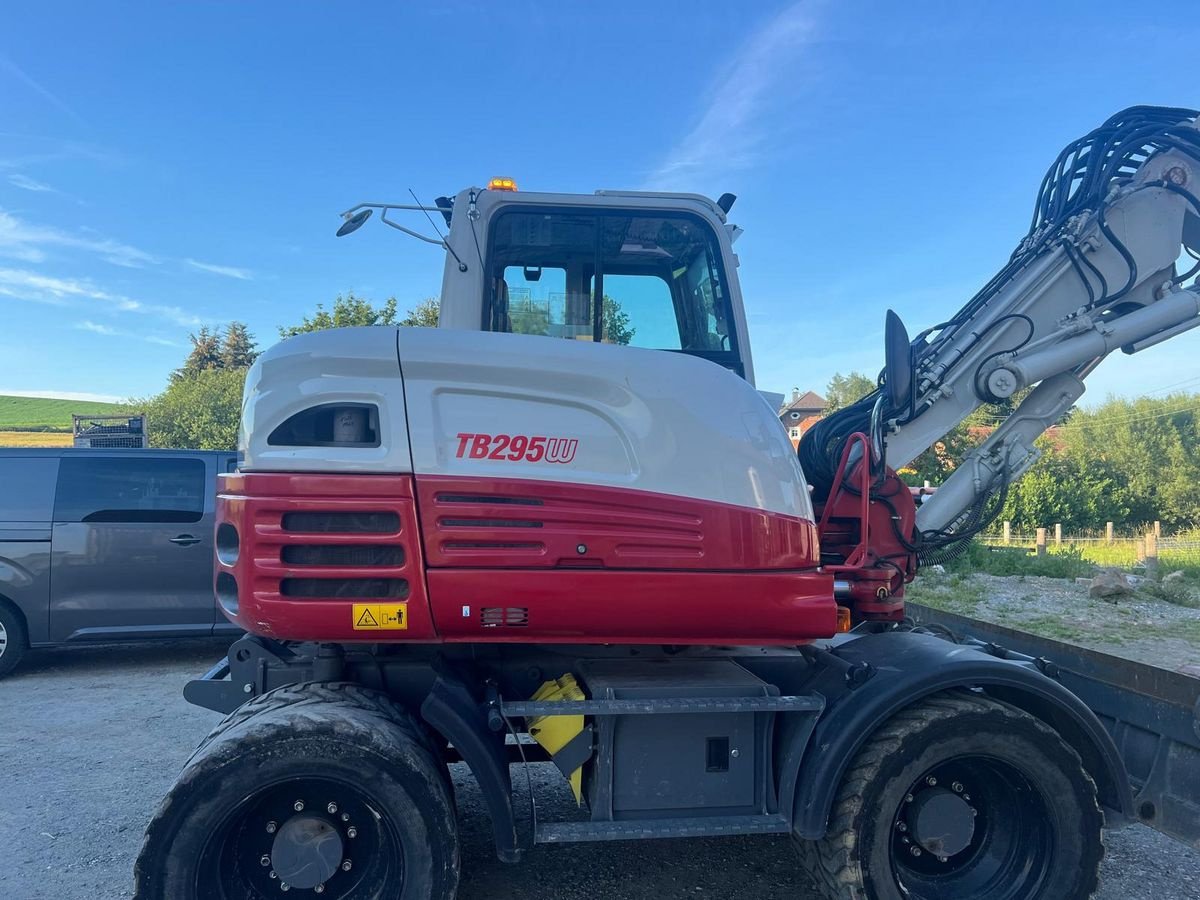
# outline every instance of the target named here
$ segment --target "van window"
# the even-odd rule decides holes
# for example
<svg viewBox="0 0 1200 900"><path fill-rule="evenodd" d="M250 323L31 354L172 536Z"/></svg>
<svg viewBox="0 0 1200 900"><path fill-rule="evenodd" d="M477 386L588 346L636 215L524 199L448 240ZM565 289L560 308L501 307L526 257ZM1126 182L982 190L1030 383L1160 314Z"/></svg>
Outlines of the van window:
<svg viewBox="0 0 1200 900"><path fill-rule="evenodd" d="M200 459L135 457L128 458L106 457L63 457L60 467L54 517L56 522L197 522L203 517L206 491L205 463Z"/></svg>
<svg viewBox="0 0 1200 900"><path fill-rule="evenodd" d="M0 517L0 522L50 522L54 496L55 476L59 460L55 458L0 458Z"/></svg>

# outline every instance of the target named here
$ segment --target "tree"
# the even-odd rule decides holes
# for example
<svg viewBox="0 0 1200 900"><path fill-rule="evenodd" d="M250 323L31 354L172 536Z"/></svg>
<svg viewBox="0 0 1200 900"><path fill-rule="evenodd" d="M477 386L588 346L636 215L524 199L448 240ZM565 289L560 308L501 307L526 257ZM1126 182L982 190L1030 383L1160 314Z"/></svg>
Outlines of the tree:
<svg viewBox="0 0 1200 900"><path fill-rule="evenodd" d="M281 338L288 338L299 334L335 328L359 326L387 326L401 324L397 319L397 300L389 297L381 306L376 307L369 301L350 292L344 296L338 295L335 299L331 310L326 310L320 302L312 317L304 317L299 325L278 328ZM410 312L410 316L417 314L415 310Z"/></svg>
<svg viewBox="0 0 1200 900"><path fill-rule="evenodd" d="M398 324L407 327L438 327L440 311L440 298L433 297L422 300L413 308L408 311Z"/></svg>
<svg viewBox="0 0 1200 900"><path fill-rule="evenodd" d="M180 371L161 394L133 405L146 411L151 446L167 448L214 449L234 449L237 445L238 430L246 368L211 368L192 372Z"/></svg>
<svg viewBox="0 0 1200 900"><path fill-rule="evenodd" d="M876 387L876 381L859 372L855 371L847 375L836 373L830 380L826 389L826 415L851 405L874 391Z"/></svg>
<svg viewBox="0 0 1200 900"><path fill-rule="evenodd" d="M235 320L226 326L220 349L220 368L247 368L252 365L258 355L255 342L246 325Z"/></svg>
<svg viewBox="0 0 1200 900"><path fill-rule="evenodd" d="M198 372L230 368L236 369L249 367L258 355L254 338L244 323L232 321L222 329L211 330L208 326L202 326L197 333L188 335L193 346L182 367L171 375L171 380Z"/></svg>
<svg viewBox="0 0 1200 900"><path fill-rule="evenodd" d="M510 323L511 332L515 334L542 335L548 335L550 323L550 312L548 307L531 301L519 301L509 305L508 315Z"/></svg>
<svg viewBox="0 0 1200 900"><path fill-rule="evenodd" d="M602 332L604 340L610 343L625 345L629 345L636 333L636 328L629 326L630 319L629 314L623 310L619 302L606 295L603 299L602 314Z"/></svg>
<svg viewBox="0 0 1200 900"><path fill-rule="evenodd" d="M210 330L208 326L201 326L198 332L188 336L192 344L192 348L182 367L182 372L193 372L221 368L222 364L221 353L221 336L219 332Z"/></svg>

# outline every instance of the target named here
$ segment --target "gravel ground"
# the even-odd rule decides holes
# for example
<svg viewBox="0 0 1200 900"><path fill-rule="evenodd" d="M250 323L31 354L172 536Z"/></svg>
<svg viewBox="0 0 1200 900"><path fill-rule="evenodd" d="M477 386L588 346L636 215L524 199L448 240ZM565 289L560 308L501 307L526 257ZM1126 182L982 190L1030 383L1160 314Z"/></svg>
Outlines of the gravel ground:
<svg viewBox="0 0 1200 900"><path fill-rule="evenodd" d="M75 900L130 897L132 867L146 823L194 746L220 718L216 714L187 705L181 698L182 685L224 653L224 643L202 642L66 649L35 653L14 675L0 683L0 847L4 847L0 876L0 898L7 900ZM500 864L491 850L482 798L463 766L454 766L463 843L462 900L585 900L616 897L625 900L803 900L814 896L786 839L765 837L540 847L519 867ZM1100 899L1195 900L1200 879L1200 854L1139 825L1109 835ZM537 766L532 774L542 813L568 814L571 802L564 783L547 766Z"/></svg>
<svg viewBox="0 0 1200 900"><path fill-rule="evenodd" d="M1036 576L951 575L923 574L907 592L912 600L990 622L1027 631L1178 672L1200 666L1200 608L1176 605L1141 592L1112 599L1089 598L1088 587L1070 580Z"/></svg>

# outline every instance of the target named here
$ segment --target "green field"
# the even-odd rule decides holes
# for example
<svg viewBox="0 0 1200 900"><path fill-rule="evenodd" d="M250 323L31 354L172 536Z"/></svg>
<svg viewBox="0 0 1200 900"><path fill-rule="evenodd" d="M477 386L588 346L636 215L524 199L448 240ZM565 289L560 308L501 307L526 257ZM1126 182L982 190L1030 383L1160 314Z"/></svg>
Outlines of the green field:
<svg viewBox="0 0 1200 900"><path fill-rule="evenodd" d="M28 397L20 397L0 395L0 431L32 431L36 430L71 431L72 414L91 415L117 414L122 412L122 405L102 402Z"/></svg>

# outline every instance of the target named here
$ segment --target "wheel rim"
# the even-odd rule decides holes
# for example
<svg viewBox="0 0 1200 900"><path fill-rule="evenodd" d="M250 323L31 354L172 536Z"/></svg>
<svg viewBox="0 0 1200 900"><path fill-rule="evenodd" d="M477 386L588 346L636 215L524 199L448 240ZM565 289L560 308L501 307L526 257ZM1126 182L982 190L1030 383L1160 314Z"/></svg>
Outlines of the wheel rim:
<svg viewBox="0 0 1200 900"><path fill-rule="evenodd" d="M3 623L0 623L0 657L2 657L7 649L8 639L7 631Z"/></svg>
<svg viewBox="0 0 1200 900"><path fill-rule="evenodd" d="M903 894L924 900L953 900L969 896L1000 900L1035 897L1047 878L1054 845L1047 800L1026 775L1010 763L986 757L961 757L938 764L911 784L893 818L890 851L892 873Z"/></svg>
<svg viewBox="0 0 1200 900"><path fill-rule="evenodd" d="M385 885L398 896L404 881L403 849L396 827L359 788L335 779L313 777L289 779L262 787L239 804L214 831L203 850L197 870L196 895L203 900L241 900L281 897L319 897L324 900L374 895Z"/></svg>

